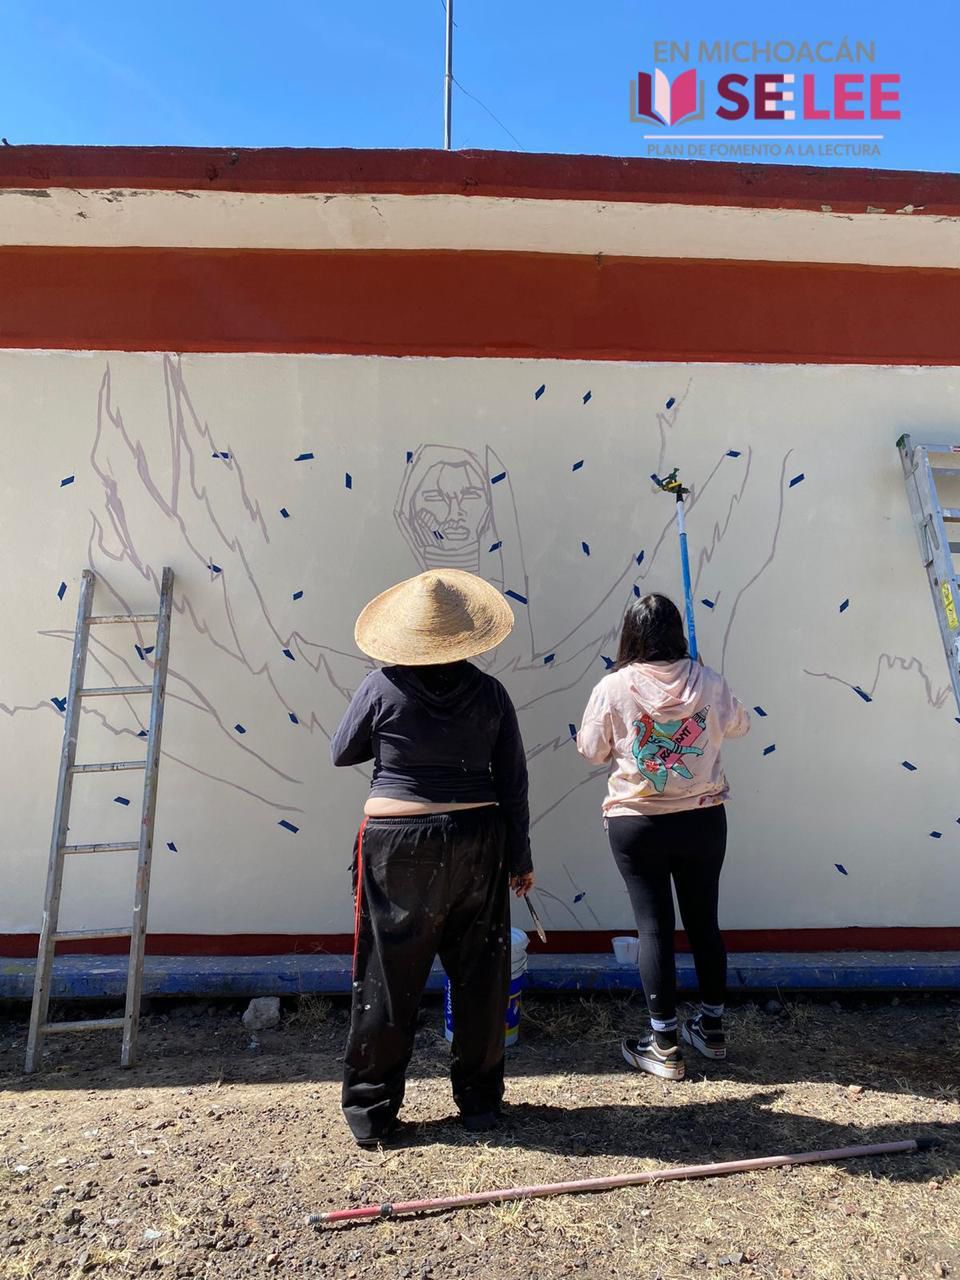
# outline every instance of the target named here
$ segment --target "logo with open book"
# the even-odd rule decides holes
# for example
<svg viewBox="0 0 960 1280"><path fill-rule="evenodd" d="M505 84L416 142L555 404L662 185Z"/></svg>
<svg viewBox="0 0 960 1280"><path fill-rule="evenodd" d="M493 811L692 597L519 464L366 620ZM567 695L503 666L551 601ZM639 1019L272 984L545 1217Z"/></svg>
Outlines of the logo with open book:
<svg viewBox="0 0 960 1280"><path fill-rule="evenodd" d="M635 84L631 83L631 121L643 121L662 126L671 126L694 120L704 120L704 83L698 84L696 68L691 68L681 73L672 82L660 68L651 73L639 71Z"/></svg>

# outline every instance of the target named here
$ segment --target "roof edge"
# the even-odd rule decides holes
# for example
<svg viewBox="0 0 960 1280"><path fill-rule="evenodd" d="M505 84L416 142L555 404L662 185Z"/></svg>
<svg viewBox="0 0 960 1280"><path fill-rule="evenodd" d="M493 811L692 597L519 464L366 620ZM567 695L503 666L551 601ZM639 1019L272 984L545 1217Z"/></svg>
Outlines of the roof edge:
<svg viewBox="0 0 960 1280"><path fill-rule="evenodd" d="M960 174L864 168L824 167L499 151L446 151L425 149L114 147L8 145L0 146L0 189L114 189L199 190L280 194L314 193L447 194L536 199L574 199L604 202L675 203L764 208L795 208L844 213L899 213L960 217Z"/></svg>

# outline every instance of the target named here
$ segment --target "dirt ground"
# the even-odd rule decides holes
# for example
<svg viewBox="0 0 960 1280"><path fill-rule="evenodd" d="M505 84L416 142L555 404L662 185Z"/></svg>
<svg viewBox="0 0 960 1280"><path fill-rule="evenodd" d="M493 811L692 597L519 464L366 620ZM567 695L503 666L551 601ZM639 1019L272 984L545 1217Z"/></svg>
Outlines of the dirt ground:
<svg viewBox="0 0 960 1280"><path fill-rule="evenodd" d="M0 1013L0 1276L18 1280L167 1274L171 1277L266 1277L285 1274L339 1278L537 1280L570 1275L670 1280L706 1274L822 1280L960 1276L960 999L928 998L828 1004L797 1000L775 1013L748 1003L729 1018L730 1061L714 1065L688 1054L688 1079L677 1085L634 1074L619 1058L618 1038L639 1028L638 1006L632 998L599 996L526 1002L522 1045L509 1056L508 1121L495 1135L469 1136L454 1121L438 1004L423 1012L404 1113L413 1128L407 1146L367 1153L354 1148L338 1111L339 1059L347 1022L344 1004L310 997L288 1003L281 1026L252 1040L239 1021L243 1005L152 1004L141 1031L142 1066L122 1072L117 1033L51 1038L42 1074L22 1076L26 1018L21 1008ZM339 1207L740 1157L894 1140L919 1134L936 1136L939 1145L925 1153L506 1204L417 1218L317 1229L304 1224L307 1213Z"/></svg>

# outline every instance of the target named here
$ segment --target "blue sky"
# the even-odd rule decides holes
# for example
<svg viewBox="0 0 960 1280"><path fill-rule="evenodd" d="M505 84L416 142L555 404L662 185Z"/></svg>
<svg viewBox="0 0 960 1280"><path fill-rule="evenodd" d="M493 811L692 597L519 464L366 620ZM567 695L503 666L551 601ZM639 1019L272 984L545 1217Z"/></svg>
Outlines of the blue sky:
<svg viewBox="0 0 960 1280"><path fill-rule="evenodd" d="M443 0L271 0L164 0L163 4L93 0L85 5L59 0L0 0L0 133L13 143L425 147L442 145ZM629 121L628 84L638 71L653 69L653 40L874 40L878 52L873 70L901 73L903 120L885 125L880 158L862 162L889 168L960 170L955 46L960 35L960 7L955 0L924 0L908 4L798 0L793 6L696 0L671 7L632 0L456 0L454 138L454 147L646 155L645 127ZM756 70L814 70L768 64ZM818 76L853 67L817 68Z"/></svg>

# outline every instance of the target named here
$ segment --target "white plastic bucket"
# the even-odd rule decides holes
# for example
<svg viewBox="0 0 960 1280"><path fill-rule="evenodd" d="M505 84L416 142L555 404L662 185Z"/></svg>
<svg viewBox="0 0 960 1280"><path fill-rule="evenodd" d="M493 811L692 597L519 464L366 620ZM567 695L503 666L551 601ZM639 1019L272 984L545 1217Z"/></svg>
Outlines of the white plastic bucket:
<svg viewBox="0 0 960 1280"><path fill-rule="evenodd" d="M521 1005L521 995L527 972L527 949L529 941L528 935L520 929L511 928L511 972L508 1001L505 1019L505 1046L510 1047L516 1044L519 1036L519 1028ZM453 1038L453 1014L450 982L448 977L445 983L444 994L444 1031L446 1040L450 1042Z"/></svg>
<svg viewBox="0 0 960 1280"><path fill-rule="evenodd" d="M638 938L628 935L612 937L612 943L616 960L619 965L627 967L637 967L639 955L639 945Z"/></svg>

